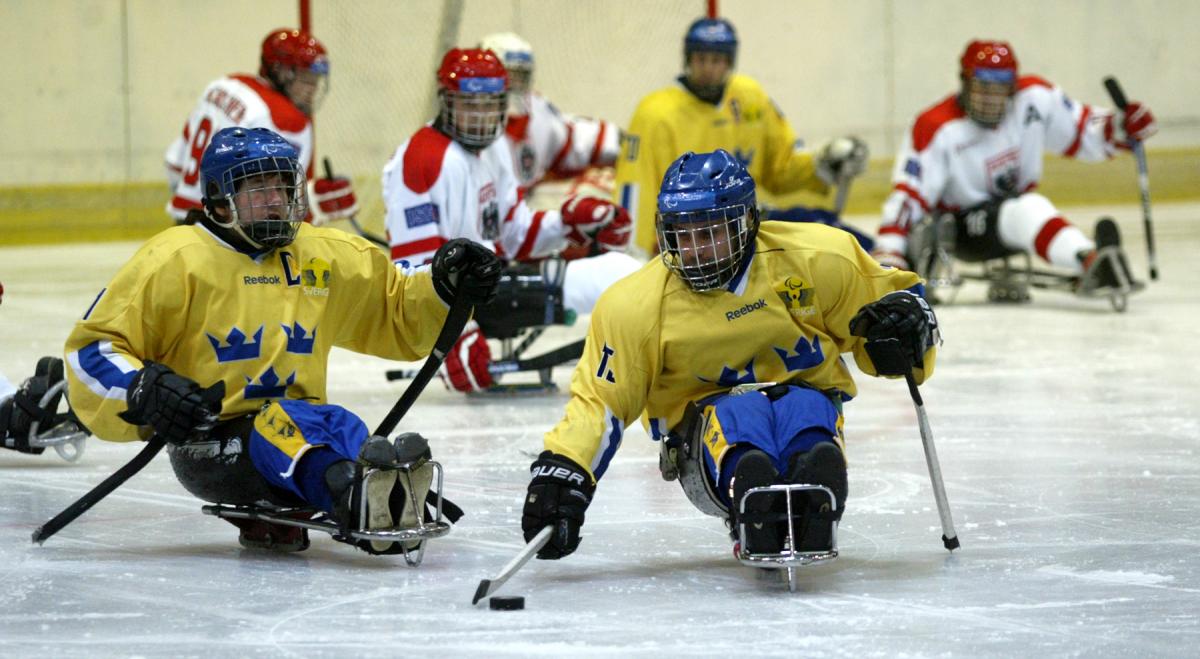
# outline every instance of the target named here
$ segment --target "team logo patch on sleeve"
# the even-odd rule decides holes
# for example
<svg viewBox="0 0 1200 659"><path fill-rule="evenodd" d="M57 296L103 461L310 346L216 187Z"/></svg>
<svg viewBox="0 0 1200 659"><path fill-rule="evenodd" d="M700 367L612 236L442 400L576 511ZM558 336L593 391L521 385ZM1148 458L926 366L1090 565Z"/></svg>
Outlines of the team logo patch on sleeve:
<svg viewBox="0 0 1200 659"><path fill-rule="evenodd" d="M911 158L906 161L904 168L905 173L917 180L921 179L922 169L920 163L916 158Z"/></svg>
<svg viewBox="0 0 1200 659"><path fill-rule="evenodd" d="M775 291L790 313L794 316L807 316L815 314L814 299L814 289L800 278L795 276L789 276L781 283L775 286Z"/></svg>
<svg viewBox="0 0 1200 659"><path fill-rule="evenodd" d="M411 229L429 224L437 223L439 218L437 206L431 203L426 203L413 207L404 209L406 226Z"/></svg>
<svg viewBox="0 0 1200 659"><path fill-rule="evenodd" d="M303 283L303 290L305 294L315 296L328 296L332 276L330 264L320 258L314 257L307 262L302 270L301 275Z"/></svg>

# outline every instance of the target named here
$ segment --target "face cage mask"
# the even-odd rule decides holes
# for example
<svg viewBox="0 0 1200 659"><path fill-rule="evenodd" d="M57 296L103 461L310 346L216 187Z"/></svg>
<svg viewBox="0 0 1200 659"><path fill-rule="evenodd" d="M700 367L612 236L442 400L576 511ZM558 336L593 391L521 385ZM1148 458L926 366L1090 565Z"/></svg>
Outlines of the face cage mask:
<svg viewBox="0 0 1200 659"><path fill-rule="evenodd" d="M1012 83L989 82L970 77L966 83L964 93L964 111L973 121L987 128L993 128L999 125L1010 109L1013 87Z"/></svg>
<svg viewBox="0 0 1200 659"><path fill-rule="evenodd" d="M471 150L479 151L487 147L503 134L507 99L507 93L463 93L452 91L444 91L442 95L443 123L450 132L452 139ZM456 111L456 106L461 109Z"/></svg>
<svg viewBox="0 0 1200 659"><path fill-rule="evenodd" d="M272 71L271 78L276 87L303 113L308 117L312 117L322 104L328 93L330 83L328 74L304 69L296 69L278 66ZM307 88L310 92L301 91Z"/></svg>
<svg viewBox="0 0 1200 659"><path fill-rule="evenodd" d="M297 161L287 158L267 157L236 165L223 174L222 189L237 191L224 197L230 210L230 219L224 223L214 217L217 225L235 232L255 249L272 249L287 246L293 241L301 224L308 213L304 169ZM279 182L271 182L277 175Z"/></svg>
<svg viewBox="0 0 1200 659"><path fill-rule="evenodd" d="M658 214L656 223L659 251L664 264L695 292L712 291L723 287L731 281L739 268L753 234L756 212L751 206L737 205L717 209L689 212Z"/></svg>
<svg viewBox="0 0 1200 659"><path fill-rule="evenodd" d="M508 114L522 116L530 114L530 107L529 96L531 92L531 84L533 72L532 66L525 64L514 64L507 67L509 83L508 98Z"/></svg>

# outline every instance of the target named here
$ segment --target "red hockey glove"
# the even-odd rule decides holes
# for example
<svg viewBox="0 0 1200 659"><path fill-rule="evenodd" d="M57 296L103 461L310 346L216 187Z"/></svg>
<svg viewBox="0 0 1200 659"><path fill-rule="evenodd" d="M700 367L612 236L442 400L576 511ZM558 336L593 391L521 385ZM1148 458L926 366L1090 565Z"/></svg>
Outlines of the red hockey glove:
<svg viewBox="0 0 1200 659"><path fill-rule="evenodd" d="M446 356L440 374L451 389L466 393L487 390L494 383L489 371L491 355L485 336L475 323L471 322Z"/></svg>
<svg viewBox="0 0 1200 659"><path fill-rule="evenodd" d="M313 224L319 226L329 221L347 218L355 215L359 209L350 179L342 177L317 179L313 181L312 197L315 203L313 207L314 213Z"/></svg>
<svg viewBox="0 0 1200 659"><path fill-rule="evenodd" d="M1149 108L1139 102L1131 101L1126 105L1122 122L1122 127L1128 139L1135 141L1143 141L1156 133L1158 129L1155 119Z"/></svg>
<svg viewBox="0 0 1200 659"><path fill-rule="evenodd" d="M613 251L624 252L630 241L632 230L632 224L629 216L625 209L619 206L614 206L614 218L596 234L595 240L601 251L608 252Z"/></svg>
<svg viewBox="0 0 1200 659"><path fill-rule="evenodd" d="M574 196L568 198L561 207L562 222L566 240L573 246L586 245L593 241L600 230L611 223L617 213L618 207L606 200L588 196Z"/></svg>

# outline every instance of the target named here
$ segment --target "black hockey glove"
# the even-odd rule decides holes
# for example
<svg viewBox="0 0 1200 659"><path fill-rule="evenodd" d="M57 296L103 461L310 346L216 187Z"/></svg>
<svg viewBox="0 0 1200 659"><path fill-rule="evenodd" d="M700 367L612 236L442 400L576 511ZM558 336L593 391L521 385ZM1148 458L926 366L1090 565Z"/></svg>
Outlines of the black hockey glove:
<svg viewBox="0 0 1200 659"><path fill-rule="evenodd" d="M193 380L177 374L163 364L146 361L143 368L135 375L128 388L127 399L128 409L117 416L134 425L150 425L161 439L172 444L182 444L188 441L194 433L209 431L218 420L225 389L223 381L202 390Z"/></svg>
<svg viewBox="0 0 1200 659"><path fill-rule="evenodd" d="M536 555L541 559L559 559L575 551L580 541L580 529L584 521L584 515L596 488L585 470L569 459L546 450L542 452L531 466L532 479L528 487L522 518L522 529L527 543L547 525L554 528L549 541Z"/></svg>
<svg viewBox="0 0 1200 659"><path fill-rule="evenodd" d="M894 291L871 303L864 305L849 323L850 334L867 338L865 348L879 375L905 375L915 368L924 368L923 357L926 350L938 341L938 325L933 310L923 298L909 291Z"/></svg>
<svg viewBox="0 0 1200 659"><path fill-rule="evenodd" d="M461 290L471 305L481 306L494 300L501 273L502 265L497 256L484 246L469 240L460 238L451 240L440 247L433 257L431 268L434 287L440 298L447 304L451 304L457 293Z"/></svg>

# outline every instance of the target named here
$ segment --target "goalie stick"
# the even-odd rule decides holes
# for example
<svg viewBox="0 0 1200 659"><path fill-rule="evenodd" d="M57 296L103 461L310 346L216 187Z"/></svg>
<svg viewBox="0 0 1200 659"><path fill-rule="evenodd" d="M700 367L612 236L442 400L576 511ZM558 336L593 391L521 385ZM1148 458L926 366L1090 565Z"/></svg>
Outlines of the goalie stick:
<svg viewBox="0 0 1200 659"><path fill-rule="evenodd" d="M1150 280L1158 280L1158 272L1151 214L1147 162L1142 142L1131 138L1127 138L1129 146L1135 157L1137 170L1144 230L1145 234L1148 254ZM1124 113L1127 107L1127 100L1120 85L1115 77L1109 76L1104 79L1103 83L1116 106Z"/></svg>

